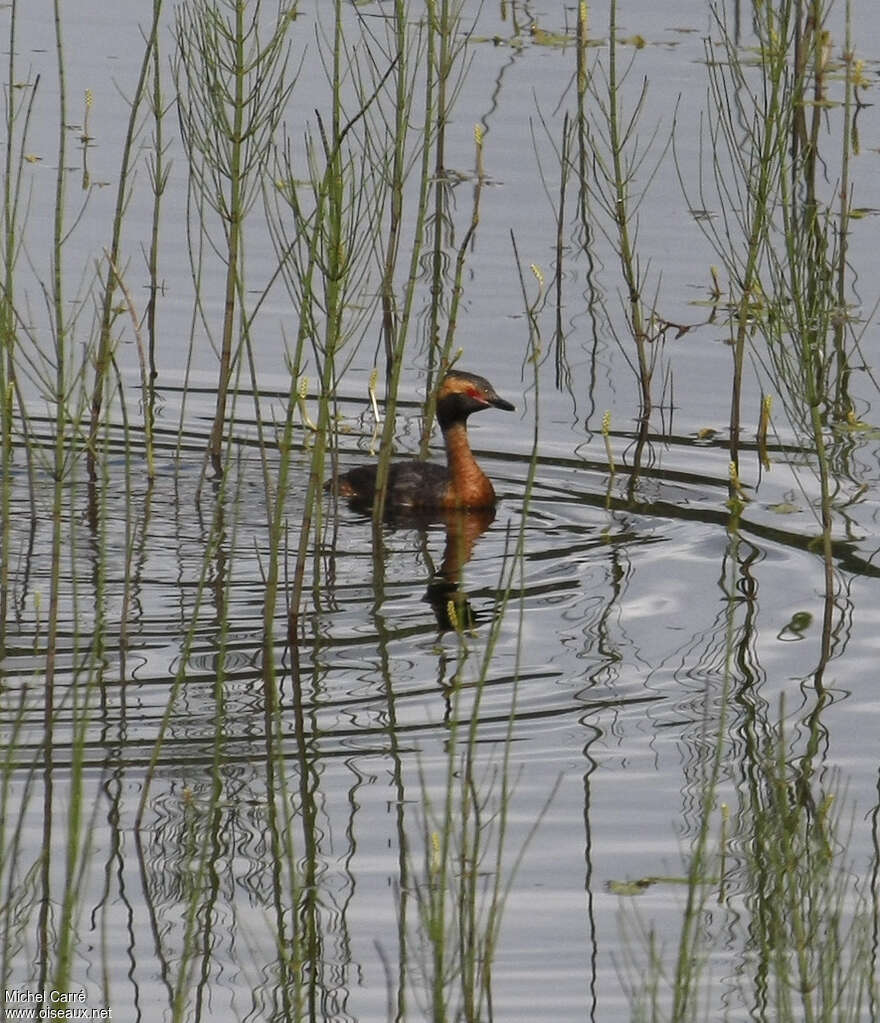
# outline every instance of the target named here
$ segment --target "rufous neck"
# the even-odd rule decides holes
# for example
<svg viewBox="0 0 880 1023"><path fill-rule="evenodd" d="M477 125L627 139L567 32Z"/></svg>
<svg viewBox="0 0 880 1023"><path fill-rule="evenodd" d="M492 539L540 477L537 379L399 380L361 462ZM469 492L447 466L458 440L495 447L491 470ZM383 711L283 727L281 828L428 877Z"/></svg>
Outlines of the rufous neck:
<svg viewBox="0 0 880 1023"><path fill-rule="evenodd" d="M455 503L464 507L477 508L489 507L494 504L495 498L494 490L491 483L477 463L471 451L465 421L459 420L447 426L443 431L447 454L447 461L451 491Z"/></svg>
<svg viewBox="0 0 880 1023"><path fill-rule="evenodd" d="M443 435L447 453L447 457L450 470L454 474L454 467L467 468L476 463L470 447L467 429L465 421L457 420L446 426L443 430Z"/></svg>

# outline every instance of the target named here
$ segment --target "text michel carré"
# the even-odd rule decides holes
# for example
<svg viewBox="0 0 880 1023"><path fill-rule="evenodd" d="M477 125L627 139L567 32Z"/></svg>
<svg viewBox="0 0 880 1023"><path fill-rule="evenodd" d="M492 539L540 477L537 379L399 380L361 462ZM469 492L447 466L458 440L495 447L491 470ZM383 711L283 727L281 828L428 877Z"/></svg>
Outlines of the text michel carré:
<svg viewBox="0 0 880 1023"><path fill-rule="evenodd" d="M36 990L24 989L6 989L4 992L6 1004L32 1003L37 1004L61 1004L84 1003L86 998L86 994L84 989L72 992Z"/></svg>

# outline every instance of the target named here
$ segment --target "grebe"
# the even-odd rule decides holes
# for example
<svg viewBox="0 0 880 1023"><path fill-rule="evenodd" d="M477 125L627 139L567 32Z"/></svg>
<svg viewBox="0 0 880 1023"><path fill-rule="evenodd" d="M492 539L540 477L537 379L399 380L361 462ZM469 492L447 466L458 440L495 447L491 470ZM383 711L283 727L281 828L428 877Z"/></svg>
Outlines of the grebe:
<svg viewBox="0 0 880 1023"><path fill-rule="evenodd" d="M385 508L391 513L402 510L412 511L442 509L488 509L494 507L496 499L492 484L475 460L468 441L467 418L472 413L490 407L512 412L516 406L498 396L491 384L482 376L451 369L444 377L437 392L436 416L446 445L447 466L415 460L391 463L389 470ZM336 492L358 506L371 507L375 496L377 466L357 466L341 475L336 482Z"/></svg>

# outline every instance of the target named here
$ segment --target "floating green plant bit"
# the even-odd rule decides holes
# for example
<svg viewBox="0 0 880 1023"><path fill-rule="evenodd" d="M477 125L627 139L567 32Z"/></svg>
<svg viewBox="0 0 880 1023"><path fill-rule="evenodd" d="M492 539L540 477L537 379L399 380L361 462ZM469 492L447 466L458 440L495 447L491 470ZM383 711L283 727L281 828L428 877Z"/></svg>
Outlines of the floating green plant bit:
<svg viewBox="0 0 880 1023"><path fill-rule="evenodd" d="M813 619L812 613L808 611L798 611L793 614L787 624L777 633L777 638L783 641L799 641L805 638L804 634L808 628L812 625Z"/></svg>
<svg viewBox="0 0 880 1023"><path fill-rule="evenodd" d="M612 894L629 897L641 894L654 883L654 878L646 878L629 881L622 881L612 880L607 883L607 890Z"/></svg>
<svg viewBox="0 0 880 1023"><path fill-rule="evenodd" d="M539 27L534 21L530 27L530 34L532 42L536 45L562 48L573 44L575 40L572 36L566 33L562 33L545 30Z"/></svg>
<svg viewBox="0 0 880 1023"><path fill-rule="evenodd" d="M785 515L794 514L802 510L797 504L789 501L781 501L773 504L769 506L769 510L778 515Z"/></svg>
<svg viewBox="0 0 880 1023"><path fill-rule="evenodd" d="M869 437L876 437L880 436L880 428L860 419L852 408L847 411L845 422L837 422L832 426L836 433L858 433L863 434Z"/></svg>
<svg viewBox="0 0 880 1023"><path fill-rule="evenodd" d="M651 887L660 884L688 885L692 880L686 876L664 875L654 875L626 881L610 880L607 884L607 889L610 893L622 896L633 896L641 894ZM714 879L705 879L709 882L714 883Z"/></svg>

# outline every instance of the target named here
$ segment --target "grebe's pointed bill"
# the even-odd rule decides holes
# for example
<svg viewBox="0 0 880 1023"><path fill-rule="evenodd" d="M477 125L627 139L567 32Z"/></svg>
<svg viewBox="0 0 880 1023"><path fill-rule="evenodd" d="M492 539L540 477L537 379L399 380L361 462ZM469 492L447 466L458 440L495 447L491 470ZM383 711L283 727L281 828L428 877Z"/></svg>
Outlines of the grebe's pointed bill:
<svg viewBox="0 0 880 1023"><path fill-rule="evenodd" d="M494 407L506 411L515 411L515 405L495 394L494 398L490 399L490 404Z"/></svg>

